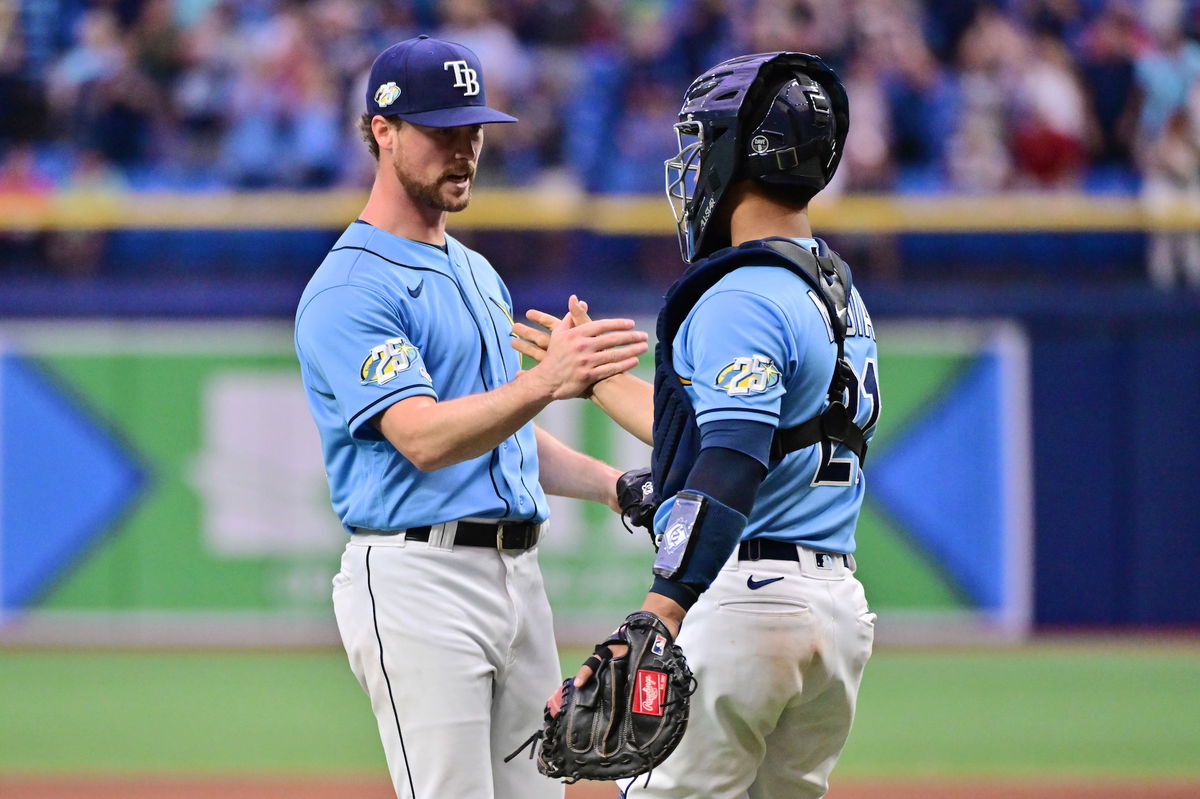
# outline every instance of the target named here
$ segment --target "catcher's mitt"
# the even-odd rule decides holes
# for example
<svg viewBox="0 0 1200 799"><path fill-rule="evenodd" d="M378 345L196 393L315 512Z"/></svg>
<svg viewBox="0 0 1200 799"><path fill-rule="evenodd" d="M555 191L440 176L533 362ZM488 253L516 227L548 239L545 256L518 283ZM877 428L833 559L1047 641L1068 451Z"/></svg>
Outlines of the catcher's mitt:
<svg viewBox="0 0 1200 799"><path fill-rule="evenodd" d="M635 469L624 473L618 478L616 488L617 499L622 511L622 519L628 529L633 532L629 524L646 528L653 542L654 538L653 523L654 515L657 508L653 501L654 492L650 469Z"/></svg>
<svg viewBox="0 0 1200 799"><path fill-rule="evenodd" d="M596 653L586 662L593 667L594 675L583 687L575 689L573 677L564 682L562 708L556 716L546 709L544 727L525 744L534 743L538 769L544 775L571 783L580 779L613 780L639 775L656 767L676 748L687 726L690 698L697 685L680 649L662 621L653 613L641 611L631 614L611 638L596 647ZM609 647L613 644L628 644L628 653L613 657ZM524 745L505 760L519 753Z"/></svg>

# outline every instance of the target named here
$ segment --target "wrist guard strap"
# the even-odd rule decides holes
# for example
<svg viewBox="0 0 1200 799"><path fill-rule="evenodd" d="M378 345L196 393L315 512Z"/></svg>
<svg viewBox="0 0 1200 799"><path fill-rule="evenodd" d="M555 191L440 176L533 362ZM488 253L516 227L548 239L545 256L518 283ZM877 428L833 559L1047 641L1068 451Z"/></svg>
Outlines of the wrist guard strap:
<svg viewBox="0 0 1200 799"><path fill-rule="evenodd" d="M652 570L656 576L687 584L701 593L712 583L736 546L747 523L747 517L736 510L701 492L684 490L675 495L674 501L662 527L660 548Z"/></svg>

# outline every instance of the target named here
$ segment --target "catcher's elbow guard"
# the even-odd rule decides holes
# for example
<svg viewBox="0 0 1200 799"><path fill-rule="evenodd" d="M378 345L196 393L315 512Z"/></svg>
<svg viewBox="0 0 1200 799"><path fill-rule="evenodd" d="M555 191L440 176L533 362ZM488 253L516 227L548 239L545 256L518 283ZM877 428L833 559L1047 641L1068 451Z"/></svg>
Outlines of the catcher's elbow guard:
<svg viewBox="0 0 1200 799"><path fill-rule="evenodd" d="M715 579L738 543L747 523L747 517L736 510L701 492L684 490L676 494L663 528L661 544L653 569L655 575L693 586L703 592Z"/></svg>

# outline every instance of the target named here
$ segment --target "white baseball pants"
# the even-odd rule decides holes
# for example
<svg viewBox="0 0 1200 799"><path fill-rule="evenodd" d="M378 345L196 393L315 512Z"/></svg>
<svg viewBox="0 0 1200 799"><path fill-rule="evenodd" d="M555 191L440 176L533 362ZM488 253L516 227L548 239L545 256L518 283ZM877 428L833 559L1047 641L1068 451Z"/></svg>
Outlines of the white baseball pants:
<svg viewBox="0 0 1200 799"><path fill-rule="evenodd" d="M800 562L777 560L738 561L736 553L686 617L678 641L698 681L688 726L677 750L647 779L643 776L622 784L629 799L815 799L826 794L829 776L849 734L862 673L872 651L875 615L869 611L863 587L840 557L821 556L801 547Z"/></svg>
<svg viewBox="0 0 1200 799"><path fill-rule="evenodd" d="M502 759L541 726L544 703L561 679L550 613L535 549L515 553L486 548L397 541L395 536L354 535L343 554L340 571L333 579L333 600L338 626L353 672L371 699L395 792L400 799L563 799L563 785L542 776L524 754L505 764Z"/></svg>

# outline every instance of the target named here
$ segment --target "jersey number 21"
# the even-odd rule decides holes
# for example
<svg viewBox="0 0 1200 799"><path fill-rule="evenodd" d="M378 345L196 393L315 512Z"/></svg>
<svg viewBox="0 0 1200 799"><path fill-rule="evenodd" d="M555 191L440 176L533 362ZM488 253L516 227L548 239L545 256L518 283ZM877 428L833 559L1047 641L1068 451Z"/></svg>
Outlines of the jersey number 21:
<svg viewBox="0 0 1200 799"><path fill-rule="evenodd" d="M881 408L881 399L875 359L867 358L861 374L851 366L853 376L846 388L846 405L848 416L859 423L865 433L869 432L878 420ZM821 441L819 445L819 464L811 484L813 486L850 486L858 481L858 473L855 464L855 456L843 447L831 441ZM858 421L863 399L870 403L870 409L865 421ZM848 453L849 457L835 457L839 450Z"/></svg>

